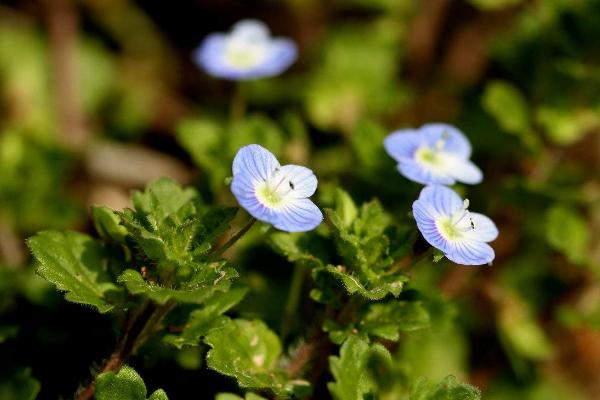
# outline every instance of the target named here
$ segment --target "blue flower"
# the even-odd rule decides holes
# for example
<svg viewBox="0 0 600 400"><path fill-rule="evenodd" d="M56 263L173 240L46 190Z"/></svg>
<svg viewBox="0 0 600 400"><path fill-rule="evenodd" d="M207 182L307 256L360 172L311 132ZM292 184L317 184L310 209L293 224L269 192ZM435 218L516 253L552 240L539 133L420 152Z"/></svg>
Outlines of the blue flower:
<svg viewBox="0 0 600 400"><path fill-rule="evenodd" d="M423 188L418 199L413 204L413 214L419 230L427 241L436 248L442 251L447 258L456 263L466 265L481 265L489 263L495 258L494 250L486 243L495 240L498 235L498 229L492 220L485 215L468 211L469 201L461 199L453 190L441 185L434 185Z"/></svg>
<svg viewBox="0 0 600 400"><path fill-rule="evenodd" d="M294 165L281 166L273 154L259 145L253 144L240 148L233 162L233 178L231 189L241 206L257 219L271 224L276 228L284 231L293 232L308 231L317 227L323 221L323 216L320 210L309 198L315 192L318 182L313 172L306 167Z"/></svg>
<svg viewBox="0 0 600 400"><path fill-rule="evenodd" d="M230 33L213 33L206 37L201 45L194 54L195 61L209 74L215 77L232 80L246 80L270 77L278 75L287 69L297 59L297 47L292 40L284 38L272 38L266 25L256 20L248 19L237 22L233 27Z"/></svg>
<svg viewBox="0 0 600 400"><path fill-rule="evenodd" d="M387 136L384 141L384 146L388 154L398 162L398 169L402 175L409 179L422 184L433 184L452 185L457 181L470 184L481 183L483 176L481 170L469 160L471 153L471 145L463 133L451 125L439 123L424 124L419 130L408 129L396 131Z"/></svg>

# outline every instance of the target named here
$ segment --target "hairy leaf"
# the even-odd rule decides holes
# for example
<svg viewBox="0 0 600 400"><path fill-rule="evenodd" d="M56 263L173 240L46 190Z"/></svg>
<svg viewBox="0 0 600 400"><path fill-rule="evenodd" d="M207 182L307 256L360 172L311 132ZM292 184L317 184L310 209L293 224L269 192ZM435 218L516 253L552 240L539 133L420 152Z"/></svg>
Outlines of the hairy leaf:
<svg viewBox="0 0 600 400"><path fill-rule="evenodd" d="M341 347L339 357L333 356L329 358L330 368L331 372L335 378L335 382L328 383L328 388L332 396L336 400L365 400L366 396L373 395L376 389L376 385L371 376L368 369L368 363L373 352L383 352L389 354L385 348L379 344L369 345L367 341L357 336L350 336Z"/></svg>
<svg viewBox="0 0 600 400"><path fill-rule="evenodd" d="M204 336L214 329L223 327L230 321L228 317L221 315L240 302L247 293L247 289L243 288L238 288L222 293L216 293L206 301L201 309L194 310L190 315L183 331L179 334L168 334L163 340L179 348L186 346L194 346L198 345L200 338Z"/></svg>
<svg viewBox="0 0 600 400"><path fill-rule="evenodd" d="M74 232L68 232L44 231L29 239L28 244L35 257L40 264L36 270L38 274L56 286L58 290L66 292L65 298L70 301L95 306L102 314L115 308L106 295L111 291L119 289L111 280L106 268L107 262L104 247L86 235Z"/></svg>
<svg viewBox="0 0 600 400"><path fill-rule="evenodd" d="M175 288L162 286L145 280L139 272L129 269L125 271L119 276L118 281L126 286L127 290L132 294L137 295L142 295L160 304L164 304L170 300L176 300L183 303L201 304L212 296L215 292L227 290L231 284L231 280L238 276L237 272L231 268L224 267L225 262L216 262L203 264L198 267L194 276L189 280Z"/></svg>
<svg viewBox="0 0 600 400"><path fill-rule="evenodd" d="M457 382L455 376L449 376L437 384L429 381L425 378L420 378L412 387L410 393L409 400L477 400L481 399L481 393L476 387L466 384Z"/></svg>
<svg viewBox="0 0 600 400"><path fill-rule="evenodd" d="M211 330L204 340L211 348L207 355L208 366L223 374L236 378L241 387L272 390L276 395L304 397L310 393L308 382L299 380L290 380L285 370L277 365L281 354L281 344L278 337L261 321L251 321L238 319L229 321L223 328Z"/></svg>
<svg viewBox="0 0 600 400"><path fill-rule="evenodd" d="M148 399L146 398L147 390L145 385L142 379L134 369L125 365L120 369L118 373L110 372L106 372L99 375L96 380L95 398L98 400L168 400L166 393L161 389L156 390Z"/></svg>

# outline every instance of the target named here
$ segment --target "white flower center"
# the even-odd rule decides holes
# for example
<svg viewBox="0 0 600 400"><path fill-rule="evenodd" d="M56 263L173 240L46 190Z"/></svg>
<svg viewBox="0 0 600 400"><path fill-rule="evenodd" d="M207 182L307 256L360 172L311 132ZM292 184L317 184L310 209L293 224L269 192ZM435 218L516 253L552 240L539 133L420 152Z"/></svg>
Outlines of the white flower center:
<svg viewBox="0 0 600 400"><path fill-rule="evenodd" d="M268 33L256 27L240 27L232 32L228 37L225 52L225 60L232 66L241 69L249 69L261 64L266 57L269 44L269 38Z"/></svg>
<svg viewBox="0 0 600 400"><path fill-rule="evenodd" d="M438 230L445 240L450 241L458 241L464 238L467 233L475 229L475 225L468 210L469 204L469 200L465 199L462 207L450 216L445 215L437 218L435 222Z"/></svg>
<svg viewBox="0 0 600 400"><path fill-rule="evenodd" d="M255 193L258 200L266 207L274 209L278 209L285 206L291 198L289 195L294 191L295 185L289 177L281 173L281 171L278 167L267 180L257 185L255 189Z"/></svg>
<svg viewBox="0 0 600 400"><path fill-rule="evenodd" d="M440 139L435 143L435 147L430 147L429 145L425 144L416 149L415 156L415 160L426 167L440 172L444 171L444 167L447 163L448 159L453 156L444 150L444 148L449 136L448 132L444 131Z"/></svg>

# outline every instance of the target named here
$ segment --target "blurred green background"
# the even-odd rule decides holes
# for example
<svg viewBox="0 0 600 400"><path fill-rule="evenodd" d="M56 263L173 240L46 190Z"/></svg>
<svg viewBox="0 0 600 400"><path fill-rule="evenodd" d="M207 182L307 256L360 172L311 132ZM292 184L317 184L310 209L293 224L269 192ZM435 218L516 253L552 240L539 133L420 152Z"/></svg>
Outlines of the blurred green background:
<svg viewBox="0 0 600 400"><path fill-rule="evenodd" d="M486 174L483 185L457 188L469 196L474 209L490 215L500 227L500 238L492 244L498 255L492 267L468 268L449 263L421 265L412 272L414 286L441 299L429 331L403 337L397 350L399 376L426 376L439 379L450 373L481 388L485 399L600 399L600 41L600 0L207 0L164 2L117 0L2 1L0 5L0 361L0 399L26 398L21 391L41 386L39 399L69 398L80 383L88 379L90 363L109 354L116 340L111 319L65 300L35 274L23 240L39 230L53 228L92 231L88 206L98 203L119 209L129 205L129 191L163 175L197 187L205 200L235 205L224 181L230 174L231 159L241 144L260 143L285 160L311 166L319 177L321 202L327 203L328 186L342 185L358 202L378 197L392 215L404 220L420 187L401 177L381 147L382 138L393 130L433 121L452 122L472 140L475 161ZM229 103L236 85L208 77L195 66L190 55L206 34L226 30L237 20L250 17L264 20L275 34L293 38L301 49L298 62L279 78L244 83L249 117L229 122ZM203 381L201 399L236 386L231 381L202 367L203 355L199 350L179 351L151 345L131 361L151 389L164 388L172 399L189 398ZM252 294L238 311L242 315L262 318L277 327L282 311L275 298L284 298L291 275L291 264L251 238L237 256Z"/></svg>

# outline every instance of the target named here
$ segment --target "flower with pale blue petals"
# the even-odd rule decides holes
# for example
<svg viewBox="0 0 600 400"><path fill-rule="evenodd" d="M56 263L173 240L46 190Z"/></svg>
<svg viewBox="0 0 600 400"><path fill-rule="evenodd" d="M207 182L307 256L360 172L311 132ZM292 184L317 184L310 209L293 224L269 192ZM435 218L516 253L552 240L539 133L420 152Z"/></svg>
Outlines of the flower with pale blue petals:
<svg viewBox="0 0 600 400"><path fill-rule="evenodd" d="M195 61L210 75L220 78L232 80L249 80L275 76L280 74L291 66L297 58L297 48L294 42L288 38L271 37L268 27L258 20L248 19L237 22L229 33L213 33L206 37L201 45L194 54Z"/></svg>
<svg viewBox="0 0 600 400"><path fill-rule="evenodd" d="M425 185L432 184L451 185L458 181L469 184L481 183L483 176L481 170L469 160L471 153L471 146L465 135L456 128L450 125L441 123L424 124L420 129L408 129L395 131L385 138L384 146L388 154L398 162L398 170L406 178Z"/></svg>
<svg viewBox="0 0 600 400"><path fill-rule="evenodd" d="M423 187L418 199L413 204L413 214L419 230L425 239L434 247L442 251L447 258L456 263L466 265L481 265L490 263L495 257L495 252L487 243L496 239L498 235L498 229L492 220L485 215L468 211L469 201L461 199L458 194L448 187L437 185Z"/></svg>
<svg viewBox="0 0 600 400"><path fill-rule="evenodd" d="M257 219L266 222L283 231L294 232L308 231L317 227L323 221L323 215L319 208L308 198L314 194L317 187L317 178L311 170L305 167L296 165L289 165L281 166L273 154L260 145L253 144L244 147L239 150L233 162L233 177L231 189L241 206Z"/></svg>

